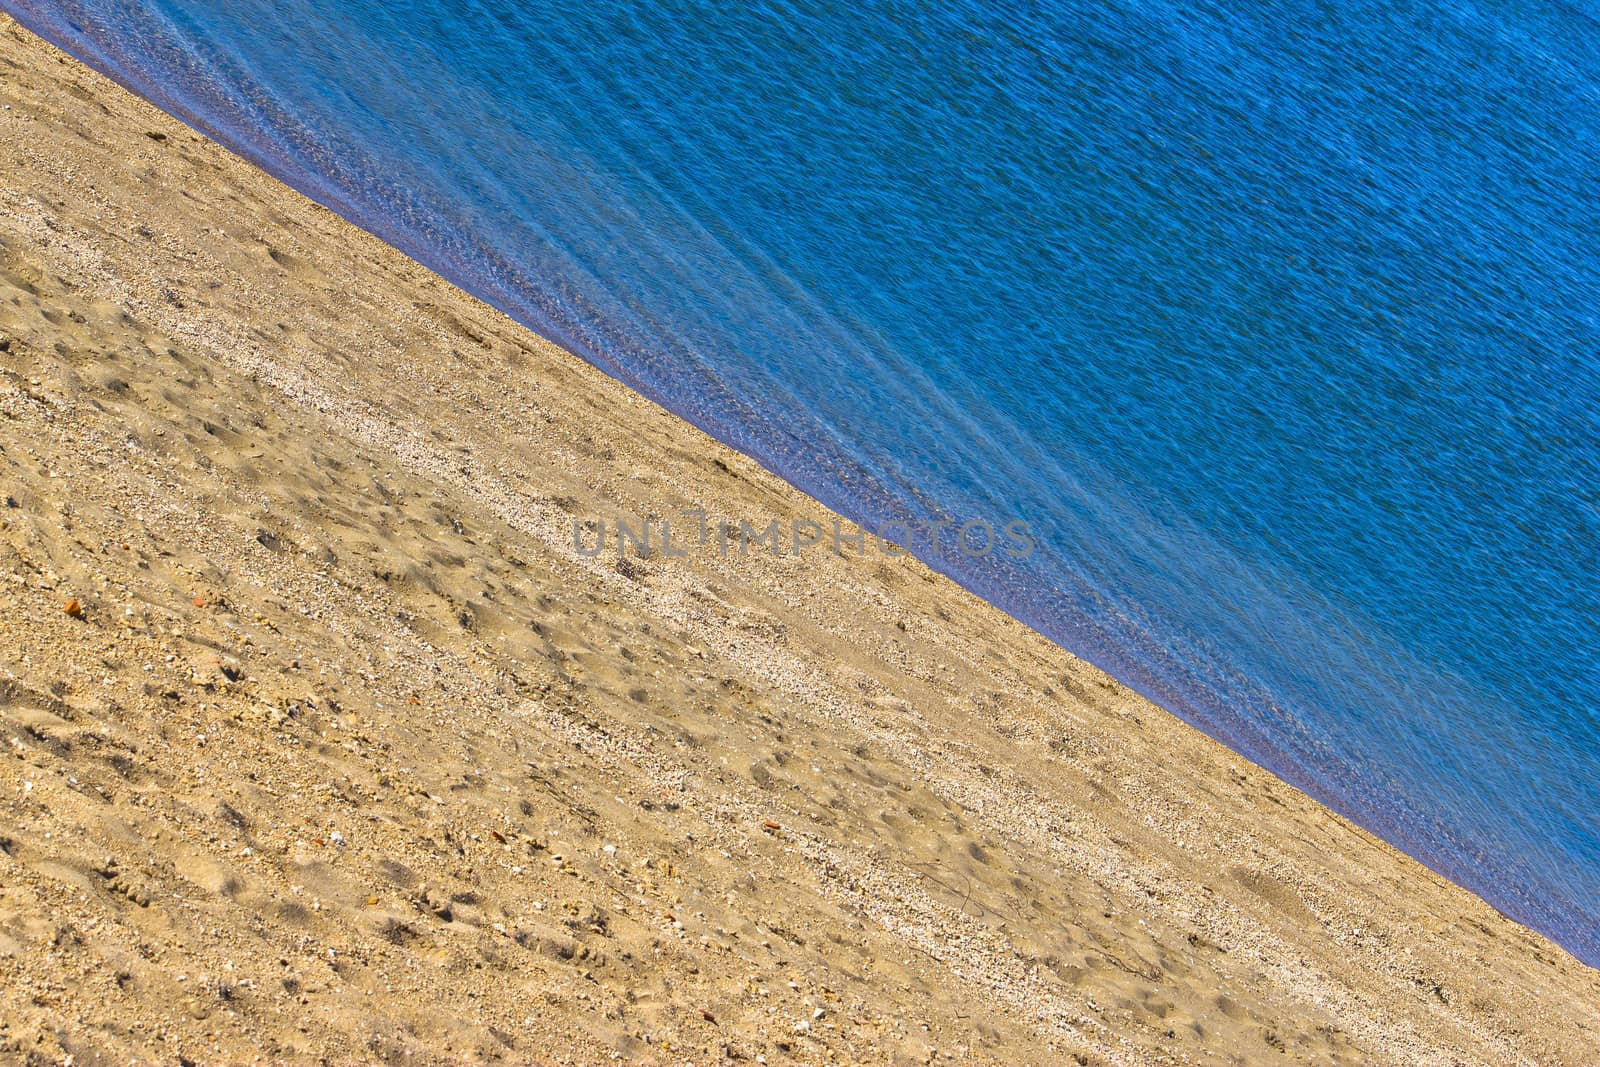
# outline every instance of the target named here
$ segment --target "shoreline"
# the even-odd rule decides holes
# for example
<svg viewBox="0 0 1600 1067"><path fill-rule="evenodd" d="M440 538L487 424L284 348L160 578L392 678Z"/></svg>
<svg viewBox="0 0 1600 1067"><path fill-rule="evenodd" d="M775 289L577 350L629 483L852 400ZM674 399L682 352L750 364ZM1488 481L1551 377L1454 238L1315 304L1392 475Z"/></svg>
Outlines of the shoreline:
<svg viewBox="0 0 1600 1067"><path fill-rule="evenodd" d="M1551 852L1552 836L1538 821L1574 789L1520 791L1514 768L1536 757L1537 735L1523 738L1536 749L1479 761L1472 756L1519 740L1478 733L1478 724L1506 721L1516 708L1405 652L1409 644L1365 615L1334 608L1296 575L1241 556L1192 527L1176 513L1153 521L1170 533L1123 559L1207 560L1199 570L1177 567L1152 584L1130 571L1119 572L1128 598L1073 578L1074 570L1052 546L1074 545L1114 573L1120 562L1104 548L1136 538L1130 519L1108 516L1121 490L1103 481L1098 519L1069 532L1056 521L1050 539L1026 542L1055 560L1033 570L1003 552L982 559L947 551L915 521L904 528L920 560L1274 774L1595 966L1600 960L1583 901L1581 857ZM615 359L606 339L555 312L535 287L507 285L428 233L460 232L444 202L420 211L365 198L346 167L343 179L328 179L302 152L282 148L270 127L230 107L202 81L188 87L149 75L121 46L51 15L48 4L28 12L49 39L73 41L84 54L108 57L101 71L291 187L304 190L342 217L698 427L821 503L868 523L884 521L894 491L868 477L856 484L848 456L775 446L759 427L805 422L804 414L733 417L701 403L707 393L648 369L651 360ZM1386 765L1384 751L1436 751L1442 746L1448 770ZM1359 720L1431 724L1374 745L1367 727L1344 728ZM1213 648L1211 641L1234 627L1241 616L1255 636ZM1256 652L1293 647L1301 670L1284 672L1285 657ZM1242 595L1250 611L1216 613L1210 609ZM420 215L440 221L420 228L394 221ZM1236 570L1250 578L1214 584L1215 576ZM1006 511L1049 516L1035 497L1031 507ZM1293 683L1296 675L1321 679L1310 691ZM1467 814L1486 809L1502 813L1487 820ZM1303 617L1295 605L1325 603ZM535 274L560 282L560 268ZM1534 872L1559 874L1553 883Z"/></svg>
<svg viewBox="0 0 1600 1067"><path fill-rule="evenodd" d="M0 764L0 1049L128 1060L278 1058L716 1062L736 1053L782 1062L1054 1062L1586 1063L1600 1055L1600 974L909 558L592 558L571 545L573 519L704 511L828 524L835 517L767 472L0 18L8 173L0 240L0 470L5 471L0 720L10 744Z"/></svg>

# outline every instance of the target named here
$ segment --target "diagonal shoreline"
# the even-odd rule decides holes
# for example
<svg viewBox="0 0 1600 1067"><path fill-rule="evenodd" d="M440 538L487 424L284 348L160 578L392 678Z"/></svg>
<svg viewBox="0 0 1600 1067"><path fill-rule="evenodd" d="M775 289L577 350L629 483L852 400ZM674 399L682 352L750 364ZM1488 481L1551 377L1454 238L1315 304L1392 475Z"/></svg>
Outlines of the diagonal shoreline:
<svg viewBox="0 0 1600 1067"><path fill-rule="evenodd" d="M726 1046L769 1062L926 1062L930 1047L958 1062L1189 1062L1588 1063L1600 1056L1600 974L912 561L830 556L618 560L574 551L571 521L705 510L734 517L831 520L829 513L767 473L22 31L0 20L0 141L6 153L0 238L0 469L14 508L0 509L0 726L9 742L0 769L0 1046L126 1059L379 1058L719 1062Z"/></svg>

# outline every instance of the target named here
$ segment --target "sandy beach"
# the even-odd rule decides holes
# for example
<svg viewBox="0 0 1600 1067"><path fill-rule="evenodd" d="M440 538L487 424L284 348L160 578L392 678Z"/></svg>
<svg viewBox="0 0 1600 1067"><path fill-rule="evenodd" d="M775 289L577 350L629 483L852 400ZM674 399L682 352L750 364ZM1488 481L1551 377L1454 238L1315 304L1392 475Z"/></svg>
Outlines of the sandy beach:
<svg viewBox="0 0 1600 1067"><path fill-rule="evenodd" d="M1600 973L910 559L842 550L724 552L673 531L678 554L586 550L573 525L707 517L831 528L836 517L776 478L2 18L0 22L0 967L0 1063L1012 1064L1592 1064L1600 1062Z"/></svg>

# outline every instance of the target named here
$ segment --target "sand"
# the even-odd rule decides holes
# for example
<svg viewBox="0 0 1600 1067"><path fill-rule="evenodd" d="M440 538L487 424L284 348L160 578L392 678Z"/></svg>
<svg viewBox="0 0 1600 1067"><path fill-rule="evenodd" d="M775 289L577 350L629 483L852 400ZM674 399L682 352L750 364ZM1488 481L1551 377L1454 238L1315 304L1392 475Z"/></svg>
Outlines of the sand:
<svg viewBox="0 0 1600 1067"><path fill-rule="evenodd" d="M571 523L678 515L831 523L833 516L774 477L22 31L0 21L0 709L0 1063L420 1063L1593 1064L1600 1061L1600 974L911 560L818 551L584 556Z"/></svg>

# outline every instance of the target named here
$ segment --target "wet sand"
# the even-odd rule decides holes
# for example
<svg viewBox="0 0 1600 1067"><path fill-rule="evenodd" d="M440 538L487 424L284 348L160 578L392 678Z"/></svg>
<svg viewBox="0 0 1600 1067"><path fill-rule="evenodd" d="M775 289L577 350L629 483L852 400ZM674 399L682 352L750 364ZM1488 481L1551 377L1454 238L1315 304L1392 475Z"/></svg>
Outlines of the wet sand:
<svg viewBox="0 0 1600 1067"><path fill-rule="evenodd" d="M689 507L734 520L833 523L816 502L2 19L0 26L0 570L0 1063L421 1063L1592 1064L1600 1061L1600 974L911 560L833 551L585 555L573 543L572 521L670 519Z"/></svg>

